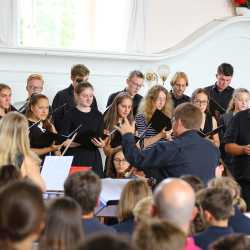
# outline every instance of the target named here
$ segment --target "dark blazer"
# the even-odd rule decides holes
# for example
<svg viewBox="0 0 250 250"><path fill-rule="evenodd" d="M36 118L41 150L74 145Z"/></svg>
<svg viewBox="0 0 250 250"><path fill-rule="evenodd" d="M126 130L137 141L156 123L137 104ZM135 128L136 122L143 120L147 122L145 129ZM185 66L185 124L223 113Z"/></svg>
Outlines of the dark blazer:
<svg viewBox="0 0 250 250"><path fill-rule="evenodd" d="M209 245L218 239L223 236L229 235L234 233L233 229L230 227L222 227L210 226L208 229L194 236L195 244L204 250L207 250Z"/></svg>
<svg viewBox="0 0 250 250"><path fill-rule="evenodd" d="M65 113L75 107L74 93L74 89L72 83L69 87L62 90L58 92L57 93L55 96L53 100L52 107L52 111L60 107L66 103L66 105L62 108L53 113L52 116L54 123L55 127L59 133L61 129L61 124L64 117ZM98 109L97 104L95 97L94 96L93 102L91 106L94 109Z"/></svg>
<svg viewBox="0 0 250 250"><path fill-rule="evenodd" d="M108 233L115 234L116 232L114 228L110 227L99 222L99 220L95 218L90 218L92 219L83 219L82 222L83 227L85 235L89 236L90 235L97 233Z"/></svg>
<svg viewBox="0 0 250 250"><path fill-rule="evenodd" d="M127 219L120 223L113 226L113 227L117 232L117 233L121 234L125 234L132 235L132 234L134 230L134 220L132 219Z"/></svg>
<svg viewBox="0 0 250 250"><path fill-rule="evenodd" d="M231 218L230 216L229 223L229 227L230 225L233 229L235 233L242 233L250 235L250 218L249 218L242 213L238 207L239 206L235 206L235 213Z"/></svg>
<svg viewBox="0 0 250 250"><path fill-rule="evenodd" d="M132 166L140 169L161 168L165 178L168 177L179 177L186 174L194 175L200 177L205 183L215 176L215 169L218 164L220 156L220 152L210 141L199 136L197 132L193 130L191 130L184 133L172 141L160 142L157 143L151 148L141 151L136 147L135 142L134 135L130 133L123 135L122 140L123 151L126 158Z"/></svg>

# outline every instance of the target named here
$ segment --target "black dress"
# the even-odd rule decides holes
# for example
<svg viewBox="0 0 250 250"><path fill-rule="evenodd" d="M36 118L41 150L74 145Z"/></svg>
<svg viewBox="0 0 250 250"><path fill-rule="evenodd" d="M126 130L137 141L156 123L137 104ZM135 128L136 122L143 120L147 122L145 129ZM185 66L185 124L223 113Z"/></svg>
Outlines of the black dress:
<svg viewBox="0 0 250 250"><path fill-rule="evenodd" d="M80 111L75 107L68 111L65 115L64 119L61 126L62 130L61 129L62 134L67 135L73 131L80 125L82 125L74 141L80 144L80 146L73 148L69 148L65 155L74 155L73 164L75 166L88 166L92 167L92 170L101 177L103 177L103 168L102 161L100 153L98 149L91 141L92 138L95 137L97 138L102 137L103 133L104 125L102 114L96 109L91 109L91 111L86 113Z"/></svg>
<svg viewBox="0 0 250 250"><path fill-rule="evenodd" d="M207 113L206 115L204 127L205 128L201 129L201 133L202 132L205 134L211 132L213 129L213 122L212 117L211 115Z"/></svg>

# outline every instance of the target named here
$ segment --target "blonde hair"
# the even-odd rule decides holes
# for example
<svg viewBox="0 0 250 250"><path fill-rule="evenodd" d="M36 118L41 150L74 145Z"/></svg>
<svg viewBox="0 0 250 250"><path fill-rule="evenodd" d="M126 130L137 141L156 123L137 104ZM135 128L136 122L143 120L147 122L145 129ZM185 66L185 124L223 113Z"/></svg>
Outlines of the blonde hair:
<svg viewBox="0 0 250 250"><path fill-rule="evenodd" d="M249 95L249 99L250 97L250 93L247 89L243 88L238 88L236 89L235 89L232 97L229 103L227 111L228 112L232 111L233 113L235 110L235 99L239 98L239 95L245 93Z"/></svg>
<svg viewBox="0 0 250 250"><path fill-rule="evenodd" d="M126 219L133 218L133 210L137 203L137 202L146 197L151 196L152 196L152 192L148 184L145 180L141 179L135 179L130 181L125 185L125 186L121 194L121 195L118 207L118 218L119 222L120 222Z"/></svg>
<svg viewBox="0 0 250 250"><path fill-rule="evenodd" d="M187 87L189 85L188 78L186 74L187 73L181 72L176 72L172 79L171 78L170 84L172 87L176 84L178 80L183 79L185 80L186 84Z"/></svg>
<svg viewBox="0 0 250 250"><path fill-rule="evenodd" d="M133 210L133 213L135 220L137 223L146 222L151 218L151 214L153 203L153 198L154 197L150 196L142 199L137 203Z"/></svg>
<svg viewBox="0 0 250 250"><path fill-rule="evenodd" d="M8 164L11 164L18 168L21 168L19 161L18 162L20 156L23 157L27 156L31 157L38 163L40 162L39 158L30 150L30 147L28 135L28 124L27 120L24 115L17 112L10 112L0 120L0 141L5 143L0 143L0 166Z"/></svg>
<svg viewBox="0 0 250 250"><path fill-rule="evenodd" d="M149 122L154 112L154 108L153 107L156 100L160 92L163 92L166 96L166 102L164 106L161 111L167 116L171 118L172 117L173 109L173 103L172 98L167 89L160 85L156 85L149 89L149 90L147 94L140 105L139 109L139 113L143 113L145 118L147 122Z"/></svg>
<svg viewBox="0 0 250 250"><path fill-rule="evenodd" d="M27 81L27 87L29 83L29 82L33 80L40 80L43 84L44 82L44 80L42 75L38 74L32 74L28 76Z"/></svg>

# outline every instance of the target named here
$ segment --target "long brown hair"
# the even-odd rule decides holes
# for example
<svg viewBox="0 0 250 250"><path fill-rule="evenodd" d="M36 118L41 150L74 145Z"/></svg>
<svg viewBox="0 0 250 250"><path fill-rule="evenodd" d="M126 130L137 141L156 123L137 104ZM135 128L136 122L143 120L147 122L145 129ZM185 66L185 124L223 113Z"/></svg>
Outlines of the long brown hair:
<svg viewBox="0 0 250 250"><path fill-rule="evenodd" d="M48 209L47 213L46 224L43 236L42 236L40 241L39 248L41 250L51 249L56 250L70 250L75 248L79 241L83 240L84 236L81 219L82 215L80 205L76 201L69 197L63 197L53 200Z"/></svg>
<svg viewBox="0 0 250 250"><path fill-rule="evenodd" d="M207 91L205 90L207 89L201 88L197 88L192 94L191 99L192 103L194 103L196 98L198 94L203 94L207 96L207 101L208 99L207 106L205 112L208 113L209 113L209 95Z"/></svg>
<svg viewBox="0 0 250 250"><path fill-rule="evenodd" d="M164 106L161 111L167 116L170 118L172 117L173 109L173 102L171 96L167 90L167 89L160 85L156 85L149 89L149 90L147 94L140 105L139 109L139 113L143 113L147 122L149 122L155 110L154 109L154 104L156 101L157 97L158 97L160 92L163 92L166 96L166 101Z"/></svg>
<svg viewBox="0 0 250 250"><path fill-rule="evenodd" d="M115 127L113 126L117 125L119 119L118 110L118 106L124 99L128 99L132 101L130 102L133 103L133 100L131 96L126 92L122 92L116 96L109 109L106 114L105 113L104 120L105 128L109 130L110 131ZM133 116L133 108L131 108L131 110L127 118L128 118L129 122L132 123L134 119Z"/></svg>
<svg viewBox="0 0 250 250"><path fill-rule="evenodd" d="M34 94L30 97L28 105L26 112L26 115L27 119L32 118L33 114L32 107L38 104L38 102L42 99L44 99L48 101L49 103L48 97L42 94ZM44 128L49 131L52 131L52 124L49 118L49 114L48 116L43 122L42 120L43 125L43 129Z"/></svg>

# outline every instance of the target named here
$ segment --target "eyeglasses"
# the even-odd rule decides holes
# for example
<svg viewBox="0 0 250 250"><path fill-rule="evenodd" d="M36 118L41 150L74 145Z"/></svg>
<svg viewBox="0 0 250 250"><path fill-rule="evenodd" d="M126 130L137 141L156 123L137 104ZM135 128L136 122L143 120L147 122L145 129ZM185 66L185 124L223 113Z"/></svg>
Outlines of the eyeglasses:
<svg viewBox="0 0 250 250"><path fill-rule="evenodd" d="M119 164L122 164L120 163L124 164L126 164L124 163L128 164L127 160L125 159L114 158L113 160Z"/></svg>
<svg viewBox="0 0 250 250"><path fill-rule="evenodd" d="M209 102L207 101L203 100L205 101L199 100L194 100L194 103L197 104L201 105L205 105Z"/></svg>

